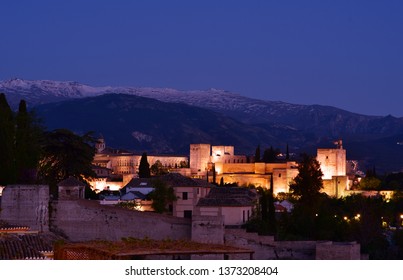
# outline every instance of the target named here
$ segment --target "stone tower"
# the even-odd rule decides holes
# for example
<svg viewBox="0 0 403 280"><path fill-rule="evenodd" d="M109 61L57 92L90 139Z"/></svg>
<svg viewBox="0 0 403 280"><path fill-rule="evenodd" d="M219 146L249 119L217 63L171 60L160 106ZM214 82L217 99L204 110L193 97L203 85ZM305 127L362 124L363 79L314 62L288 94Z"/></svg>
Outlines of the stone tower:
<svg viewBox="0 0 403 280"><path fill-rule="evenodd" d="M190 147L190 163L191 173L194 174L205 174L206 170L207 170L207 166L210 160L211 151L211 147L210 144L191 144Z"/></svg>
<svg viewBox="0 0 403 280"><path fill-rule="evenodd" d="M323 173L323 179L331 179L335 176L346 176L346 151L342 145L342 140L338 140L338 141L334 143L338 146L332 149L317 149L317 159L321 165L321 169Z"/></svg>
<svg viewBox="0 0 403 280"><path fill-rule="evenodd" d="M100 153L105 150L106 145L105 142L104 138L101 136L97 141L95 145L96 151L98 153Z"/></svg>

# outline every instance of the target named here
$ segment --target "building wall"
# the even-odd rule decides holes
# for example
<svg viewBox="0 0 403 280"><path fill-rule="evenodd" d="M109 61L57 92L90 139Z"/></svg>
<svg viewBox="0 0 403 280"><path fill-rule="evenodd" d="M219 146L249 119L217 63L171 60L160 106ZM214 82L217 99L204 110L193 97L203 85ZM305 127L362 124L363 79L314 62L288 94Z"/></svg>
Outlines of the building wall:
<svg viewBox="0 0 403 280"><path fill-rule="evenodd" d="M242 229L225 229L225 245L230 245L255 250L254 259L259 260L264 260L277 259L284 260L288 259L293 260L312 260L316 259L321 260L361 260L360 249L360 245L355 242L344 243L316 241L275 241L273 236L260 236L256 233L249 233Z"/></svg>
<svg viewBox="0 0 403 280"><path fill-rule="evenodd" d="M178 200L173 203L173 214L175 217L179 217L183 218L184 216L184 212L185 210L194 212L194 208L198 200L196 190L197 192L197 187L178 187L174 188L174 193ZM185 201L183 198L183 193L187 193L187 198Z"/></svg>
<svg viewBox="0 0 403 280"><path fill-rule="evenodd" d="M296 162L287 162L285 163L254 163L234 164L216 163L217 179L218 183L223 176L225 183L237 183L240 185L247 185L251 184L265 188L270 188L270 180L273 173L273 191L276 195L280 192L288 192L290 184L298 173Z"/></svg>
<svg viewBox="0 0 403 280"><path fill-rule="evenodd" d="M252 214L252 206L245 206L241 207L221 207L221 211L222 215L224 218L224 224L227 225L242 225L246 223L249 219Z"/></svg>
<svg viewBox="0 0 403 280"><path fill-rule="evenodd" d="M340 197L346 195L348 186L348 177L346 176L334 176L330 179L324 179L323 182L323 187L322 192L323 192L330 196Z"/></svg>
<svg viewBox="0 0 403 280"><path fill-rule="evenodd" d="M189 220L180 218L166 216L153 213L139 212L108 206L99 205L97 201L78 200L72 201L59 201L53 202L51 217L52 230L63 234L68 237L71 241L85 241L98 239L105 240L119 240L123 237L127 237L142 238L146 237L159 240L167 238L174 239L185 239L189 240L191 236L191 224Z"/></svg>
<svg viewBox="0 0 403 280"><path fill-rule="evenodd" d="M3 220L13 225L22 226L28 226L32 230L45 231L45 232L49 230L49 218L48 214L49 196L49 187L46 185L11 185L4 188L2 196L2 202L0 214L0 220Z"/></svg>
<svg viewBox="0 0 403 280"><path fill-rule="evenodd" d="M110 168L114 174L126 175L129 174L137 174L141 158L141 155L135 155L128 153L126 154L118 154L114 155L102 154L96 154L94 160L94 164ZM176 156L154 155L148 155L147 158L150 168L157 160L161 162L163 166L167 167L176 168L180 167L181 162L188 162L188 158L185 156ZM102 164L107 161L108 159L109 161L108 165Z"/></svg>
<svg viewBox="0 0 403 280"><path fill-rule="evenodd" d="M234 146L212 146L212 156L217 156L232 155L233 157L234 153Z"/></svg>
<svg viewBox="0 0 403 280"><path fill-rule="evenodd" d="M183 162L188 163L188 158L185 156L165 156L161 155L155 156L151 155L147 157L150 167L158 161L160 161L163 166L166 167L175 168L179 168L182 161ZM138 166L140 163L140 159L138 162Z"/></svg>
<svg viewBox="0 0 403 280"><path fill-rule="evenodd" d="M210 161L211 148L210 144L191 144L190 147L190 159L189 161L192 174L203 173L206 171L208 162Z"/></svg>
<svg viewBox="0 0 403 280"><path fill-rule="evenodd" d="M218 244L224 244L224 225L222 216L202 216L194 215L192 219L192 231L191 240L197 242L203 243Z"/></svg>
<svg viewBox="0 0 403 280"><path fill-rule="evenodd" d="M360 245L355 242L351 242L339 243L329 241L327 242L318 242L316 245L316 259L319 260L361 260Z"/></svg>
<svg viewBox="0 0 403 280"><path fill-rule="evenodd" d="M225 226L232 225L230 226L238 225L242 225L249 220L252 214L252 206L234 207L217 206L215 207L213 206L209 207L204 206L200 207L197 207L197 214L201 216L214 217L221 216L223 222Z"/></svg>
<svg viewBox="0 0 403 280"><path fill-rule="evenodd" d="M84 199L84 186L68 186L70 187L59 186L58 189L58 199L61 200L67 200L80 199Z"/></svg>
<svg viewBox="0 0 403 280"><path fill-rule="evenodd" d="M346 150L339 148L337 149L317 149L317 159L321 165L321 169L323 173L323 179L332 179L332 176L346 176Z"/></svg>
<svg viewBox="0 0 403 280"><path fill-rule="evenodd" d="M193 187L174 187L174 193L177 199L173 204L173 215L177 217L184 217L184 211L186 210L190 211L194 214L196 210L196 204L198 203L199 199L205 197L209 192L211 188L203 187L198 187L193 186ZM183 193L187 193L187 199L183 199Z"/></svg>

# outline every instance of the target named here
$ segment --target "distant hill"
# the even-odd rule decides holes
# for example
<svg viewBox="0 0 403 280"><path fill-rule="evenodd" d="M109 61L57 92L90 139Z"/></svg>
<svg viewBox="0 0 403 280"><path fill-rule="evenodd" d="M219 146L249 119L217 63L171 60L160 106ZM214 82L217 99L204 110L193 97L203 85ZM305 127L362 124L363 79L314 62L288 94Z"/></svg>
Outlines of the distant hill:
<svg viewBox="0 0 403 280"><path fill-rule="evenodd" d="M134 113L126 115L119 102L116 108L102 108L99 113L87 103L93 113L89 116L78 113L66 104L40 106L38 109L44 117L49 127L64 127L72 128L76 131L97 130L108 130L104 134L105 138L111 137L112 143L126 148L137 149L149 148L163 152L178 151L185 151L185 141L202 142L207 141L212 143L234 145L238 151L252 153L258 143L263 147L270 145L283 149L287 142L296 153L325 145L329 145L336 139L342 138L347 148L355 148L347 151L349 157L356 159L364 158L367 165L382 165L381 170L403 170L403 154L399 152L403 146L394 144L388 139L396 139L403 135L403 119L390 116L369 116L357 114L329 106L291 104L277 101L257 100L222 90L212 89L207 90L183 91L173 89L122 87L93 87L74 82L14 80L0 82L0 92L5 92L11 105L16 109L20 99L25 99L32 106L77 98L95 97L111 93L122 93L134 96L152 98L154 106L142 114L131 117ZM147 135L154 136L152 140L163 139L162 135L168 135L170 128L184 139L176 138L176 147L166 143L147 144ZM130 121L142 122L155 128L153 132L145 132L131 125ZM52 109L55 105L61 110L65 110L66 114L60 114ZM86 110L75 101L74 106ZM180 129L170 127L176 124L181 125ZM155 113L161 118L151 118ZM166 131L158 136L157 131ZM156 100L164 102L157 105ZM96 114L97 120L91 120ZM114 126L120 129L110 129ZM90 118L85 120L78 117ZM97 98L94 103L100 102ZM114 118L121 115L119 119Z"/></svg>
<svg viewBox="0 0 403 280"><path fill-rule="evenodd" d="M49 130L62 127L70 129L78 133L93 131L104 136L110 146L141 152L146 151L154 153L174 153L189 154L189 143L209 143L219 145L234 145L238 151L247 152L252 152L257 145L265 138L265 145L276 140L264 129L244 124L216 112L184 104L174 103L167 103L148 98L121 94L107 94L102 96L77 99L37 106L35 111L44 121Z"/></svg>

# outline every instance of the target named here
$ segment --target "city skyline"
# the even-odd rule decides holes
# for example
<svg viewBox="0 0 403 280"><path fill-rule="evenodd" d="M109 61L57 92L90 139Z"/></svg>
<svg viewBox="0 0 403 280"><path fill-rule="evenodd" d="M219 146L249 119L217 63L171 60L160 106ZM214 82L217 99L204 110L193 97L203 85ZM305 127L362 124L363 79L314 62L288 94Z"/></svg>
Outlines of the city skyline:
<svg viewBox="0 0 403 280"><path fill-rule="evenodd" d="M400 1L379 2L375 1L339 1L335 2L315 1L304 3L297 1L254 1L247 4L241 1L170 1L121 1L112 3L107 1L71 1L67 2L43 1L3 1L0 5L3 15L0 21L0 28L4 43L0 47L1 70L0 81L12 78L74 81L95 86L125 86L171 88L182 90L222 89L253 98L299 104L313 104L328 105L362 114L403 116L400 105L403 100L402 88L403 60L403 39L400 35L403 24L401 16L403 5Z"/></svg>

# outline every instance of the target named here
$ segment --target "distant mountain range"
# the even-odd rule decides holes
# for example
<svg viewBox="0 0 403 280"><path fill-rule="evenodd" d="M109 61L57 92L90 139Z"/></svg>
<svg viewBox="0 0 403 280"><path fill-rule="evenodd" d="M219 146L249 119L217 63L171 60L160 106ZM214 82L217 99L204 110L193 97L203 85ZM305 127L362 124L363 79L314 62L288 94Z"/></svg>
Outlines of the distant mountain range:
<svg viewBox="0 0 403 280"><path fill-rule="evenodd" d="M42 117L49 128L64 127L80 132L91 130L102 134L111 145L139 151L144 150L161 153L188 153L189 143L210 143L220 145L234 145L239 153L252 154L259 143L264 148L270 145L284 150L287 142L297 154L302 151L313 151L318 147L329 147L335 139L343 138L349 158L361 160L368 166L376 165L379 170L392 171L403 169L403 146L396 143L403 140L403 118L396 118L392 116L368 116L353 113L333 107L314 105L298 105L281 102L258 100L221 90L211 89L204 91L181 91L173 89L124 87L93 87L73 82L41 81L31 81L15 79L0 82L0 92L5 92L11 107L16 108L20 99L25 99Z"/></svg>

